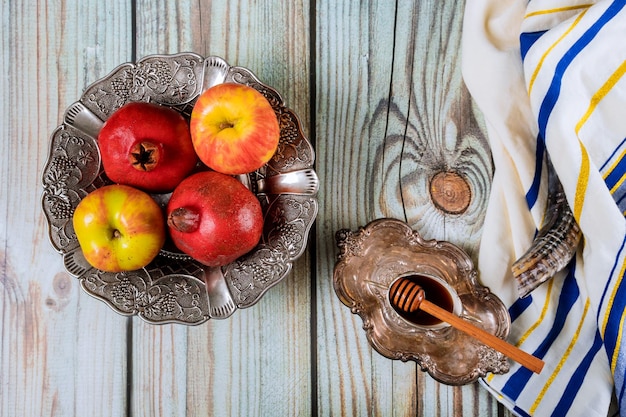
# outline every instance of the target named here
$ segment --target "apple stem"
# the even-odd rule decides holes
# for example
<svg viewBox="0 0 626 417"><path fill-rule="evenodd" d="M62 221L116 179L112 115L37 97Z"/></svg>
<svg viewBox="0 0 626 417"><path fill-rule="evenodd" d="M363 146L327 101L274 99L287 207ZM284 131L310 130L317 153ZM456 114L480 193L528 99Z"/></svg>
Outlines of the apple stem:
<svg viewBox="0 0 626 417"><path fill-rule="evenodd" d="M130 151L129 158L130 162L134 168L140 171L148 172L154 169L158 163L161 155L161 151L158 145L148 141L143 141L133 145Z"/></svg>
<svg viewBox="0 0 626 417"><path fill-rule="evenodd" d="M121 232L117 229L114 229L112 234L112 238L115 239L117 239L121 237L122 236Z"/></svg>
<svg viewBox="0 0 626 417"><path fill-rule="evenodd" d="M221 130L227 129L229 128L233 128L235 124L229 121L224 121L220 123L219 128Z"/></svg>
<svg viewBox="0 0 626 417"><path fill-rule="evenodd" d="M168 217L167 223L171 227L180 232L185 233L189 233L194 231L198 228L200 221L200 215L195 210L185 207L181 207L173 210Z"/></svg>

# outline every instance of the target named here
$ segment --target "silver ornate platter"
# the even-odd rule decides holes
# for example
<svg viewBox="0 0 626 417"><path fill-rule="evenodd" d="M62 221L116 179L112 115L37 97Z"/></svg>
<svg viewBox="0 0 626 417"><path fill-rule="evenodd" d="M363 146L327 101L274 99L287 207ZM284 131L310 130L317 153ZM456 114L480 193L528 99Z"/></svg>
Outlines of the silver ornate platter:
<svg viewBox="0 0 626 417"><path fill-rule="evenodd" d="M49 226L49 235L52 245L62 256L66 270L79 279L82 287L87 293L106 303L120 314L138 316L150 323L167 323L200 324L211 318L227 318L239 308L250 307L258 301L268 289L280 282L290 271L293 263L305 250L310 230L318 211L317 193L319 182L313 167L315 155L312 146L304 135L297 115L285 105L279 93L263 83L248 69L229 65L217 56L203 57L193 53L181 53L174 55L150 55L136 62L122 64L105 77L87 87L80 99L66 110L62 122L51 135L49 156L42 174L43 190L42 207ZM254 250L222 268L206 267L167 244L154 261L143 269L119 273L108 273L93 268L84 259L72 226L72 214L79 201L90 192L111 182L102 170L97 138L101 126L118 108L130 101L148 101L171 107L188 118L199 94L211 86L226 82L245 84L259 90L272 105L280 124L281 135L278 148L272 159L260 170L238 177L261 201L265 218L265 228L261 241ZM153 198L163 206L167 203L169 195L153 194Z"/></svg>
<svg viewBox="0 0 626 417"><path fill-rule="evenodd" d="M395 219L377 219L356 231L344 229L337 231L336 238L340 252L335 265L333 283L337 296L352 312L360 316L370 345L385 357L404 361L413 360L436 380L449 385L461 385L470 383L489 373L501 374L509 371L509 364L505 356L464 333L448 325L423 325L400 314L391 302L390 288L397 279L407 276L420 276L433 277L441 281L456 294L461 304L457 315L499 338L506 339L510 329L510 317L504 305L498 297L478 283L472 261L463 250L449 242L424 239L406 223Z"/></svg>

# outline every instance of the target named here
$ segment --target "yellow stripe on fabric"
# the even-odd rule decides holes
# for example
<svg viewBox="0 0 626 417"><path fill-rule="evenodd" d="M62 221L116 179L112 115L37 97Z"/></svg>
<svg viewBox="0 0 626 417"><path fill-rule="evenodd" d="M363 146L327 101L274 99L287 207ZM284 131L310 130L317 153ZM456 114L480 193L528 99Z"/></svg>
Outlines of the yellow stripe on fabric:
<svg viewBox="0 0 626 417"><path fill-rule="evenodd" d="M609 316L616 296L617 289L620 287L622 278L626 270L626 258L622 263L621 269L619 275L617 275L618 281L613 285L613 289L607 302L604 316L601 327L601 334L603 338L606 331L606 327L608 323Z"/></svg>
<svg viewBox="0 0 626 417"><path fill-rule="evenodd" d="M582 127L586 122L597 106L598 103L607 95L626 72L626 60L624 60L620 66L616 70L598 90L592 97L590 101L589 107L585 113L579 121L576 126L576 133L578 137L579 132Z"/></svg>
<svg viewBox="0 0 626 417"><path fill-rule="evenodd" d="M576 221L579 225L584 203L584 198L588 184L590 167L589 156L582 142L579 139L579 144L581 152L581 164L577 182L574 203L574 208L573 213Z"/></svg>
<svg viewBox="0 0 626 417"><path fill-rule="evenodd" d="M584 146L580 140L579 133L582 127L587 121L596 108L598 104L612 89L626 72L626 59L598 90L591 98L587 110L576 125L575 130L576 135L579 139L579 143L581 150L581 158L582 156L580 171L577 183L574 207L574 217L580 225L580 218L584 202L584 194L586 193L589 177L589 168L590 164L588 154Z"/></svg>
<svg viewBox="0 0 626 417"><path fill-rule="evenodd" d="M611 364L611 372L615 375L617 360L618 362L618 357L621 350L621 345L623 332L619 331L616 343L612 357ZM620 330L624 328L624 324L626 317L626 310L624 310L621 317L619 326Z"/></svg>
<svg viewBox="0 0 626 417"><path fill-rule="evenodd" d="M554 280L550 280L547 284L547 288L546 297L540 316L536 321L522 336L516 344L517 347L520 347L523 343L541 323L546 316L549 305L551 292L552 292L553 284ZM489 374L486 379L487 382L491 382L495 376L494 374Z"/></svg>
<svg viewBox="0 0 626 417"><path fill-rule="evenodd" d="M622 160L626 154L626 150L624 150L607 169L606 172L603 174L603 178L605 181L608 177L617 166Z"/></svg>
<svg viewBox="0 0 626 417"><path fill-rule="evenodd" d="M581 13L564 33L544 52L539 61L531 77L528 88L528 94L530 95L532 91L534 85L535 79L536 79L545 59L554 48L570 33L579 22L588 10L586 10Z"/></svg>
<svg viewBox="0 0 626 417"><path fill-rule="evenodd" d="M582 4L584 5L569 6L550 9L541 10L532 12L525 15L524 18L527 18L535 16L562 12L588 8L592 6L592 4Z"/></svg>
<svg viewBox="0 0 626 417"><path fill-rule="evenodd" d="M541 323L545 317L547 313L550 302L550 296L552 291L553 285L554 280L550 280L548 284L546 299L543 306L540 316L536 322L525 332L516 344L517 347L521 346L524 342Z"/></svg>
<svg viewBox="0 0 626 417"><path fill-rule="evenodd" d="M626 172L619 180L611 189L610 191L612 194L623 184L626 179Z"/></svg>
<svg viewBox="0 0 626 417"><path fill-rule="evenodd" d="M556 378L570 355L580 335L581 329L584 323L585 318L589 308L590 302L589 298L587 298L585 304L583 313L576 330L567 348L553 372L548 379L529 411L529 414L533 415L549 388Z"/></svg>

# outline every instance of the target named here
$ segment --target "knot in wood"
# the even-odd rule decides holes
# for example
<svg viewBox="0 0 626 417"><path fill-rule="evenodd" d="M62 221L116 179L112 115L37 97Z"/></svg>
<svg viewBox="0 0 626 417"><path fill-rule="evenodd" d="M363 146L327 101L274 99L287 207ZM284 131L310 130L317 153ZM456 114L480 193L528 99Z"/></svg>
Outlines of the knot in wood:
<svg viewBox="0 0 626 417"><path fill-rule="evenodd" d="M467 210L471 201L471 189L469 184L465 178L456 172L447 171L443 171L434 175L430 183L430 192L431 198L436 207L447 213L454 214L461 214Z"/></svg>

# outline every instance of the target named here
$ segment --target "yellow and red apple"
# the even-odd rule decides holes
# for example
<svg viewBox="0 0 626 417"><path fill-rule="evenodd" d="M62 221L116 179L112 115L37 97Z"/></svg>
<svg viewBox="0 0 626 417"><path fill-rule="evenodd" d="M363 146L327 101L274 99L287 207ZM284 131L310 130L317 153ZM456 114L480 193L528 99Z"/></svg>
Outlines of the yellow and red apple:
<svg viewBox="0 0 626 417"><path fill-rule="evenodd" d="M234 83L223 83L209 88L200 95L192 111L190 123L190 131L194 148L201 161L211 169L226 174L235 175L253 172L268 162L276 151L280 135L280 127L275 113L271 105L263 95L252 87Z"/></svg>
<svg viewBox="0 0 626 417"><path fill-rule="evenodd" d="M157 256L165 241L165 219L162 209L147 193L130 186L116 184L102 187L88 194L77 206L73 215L73 226L82 251L89 264L98 269L109 272L118 272L136 270L149 264Z"/></svg>

